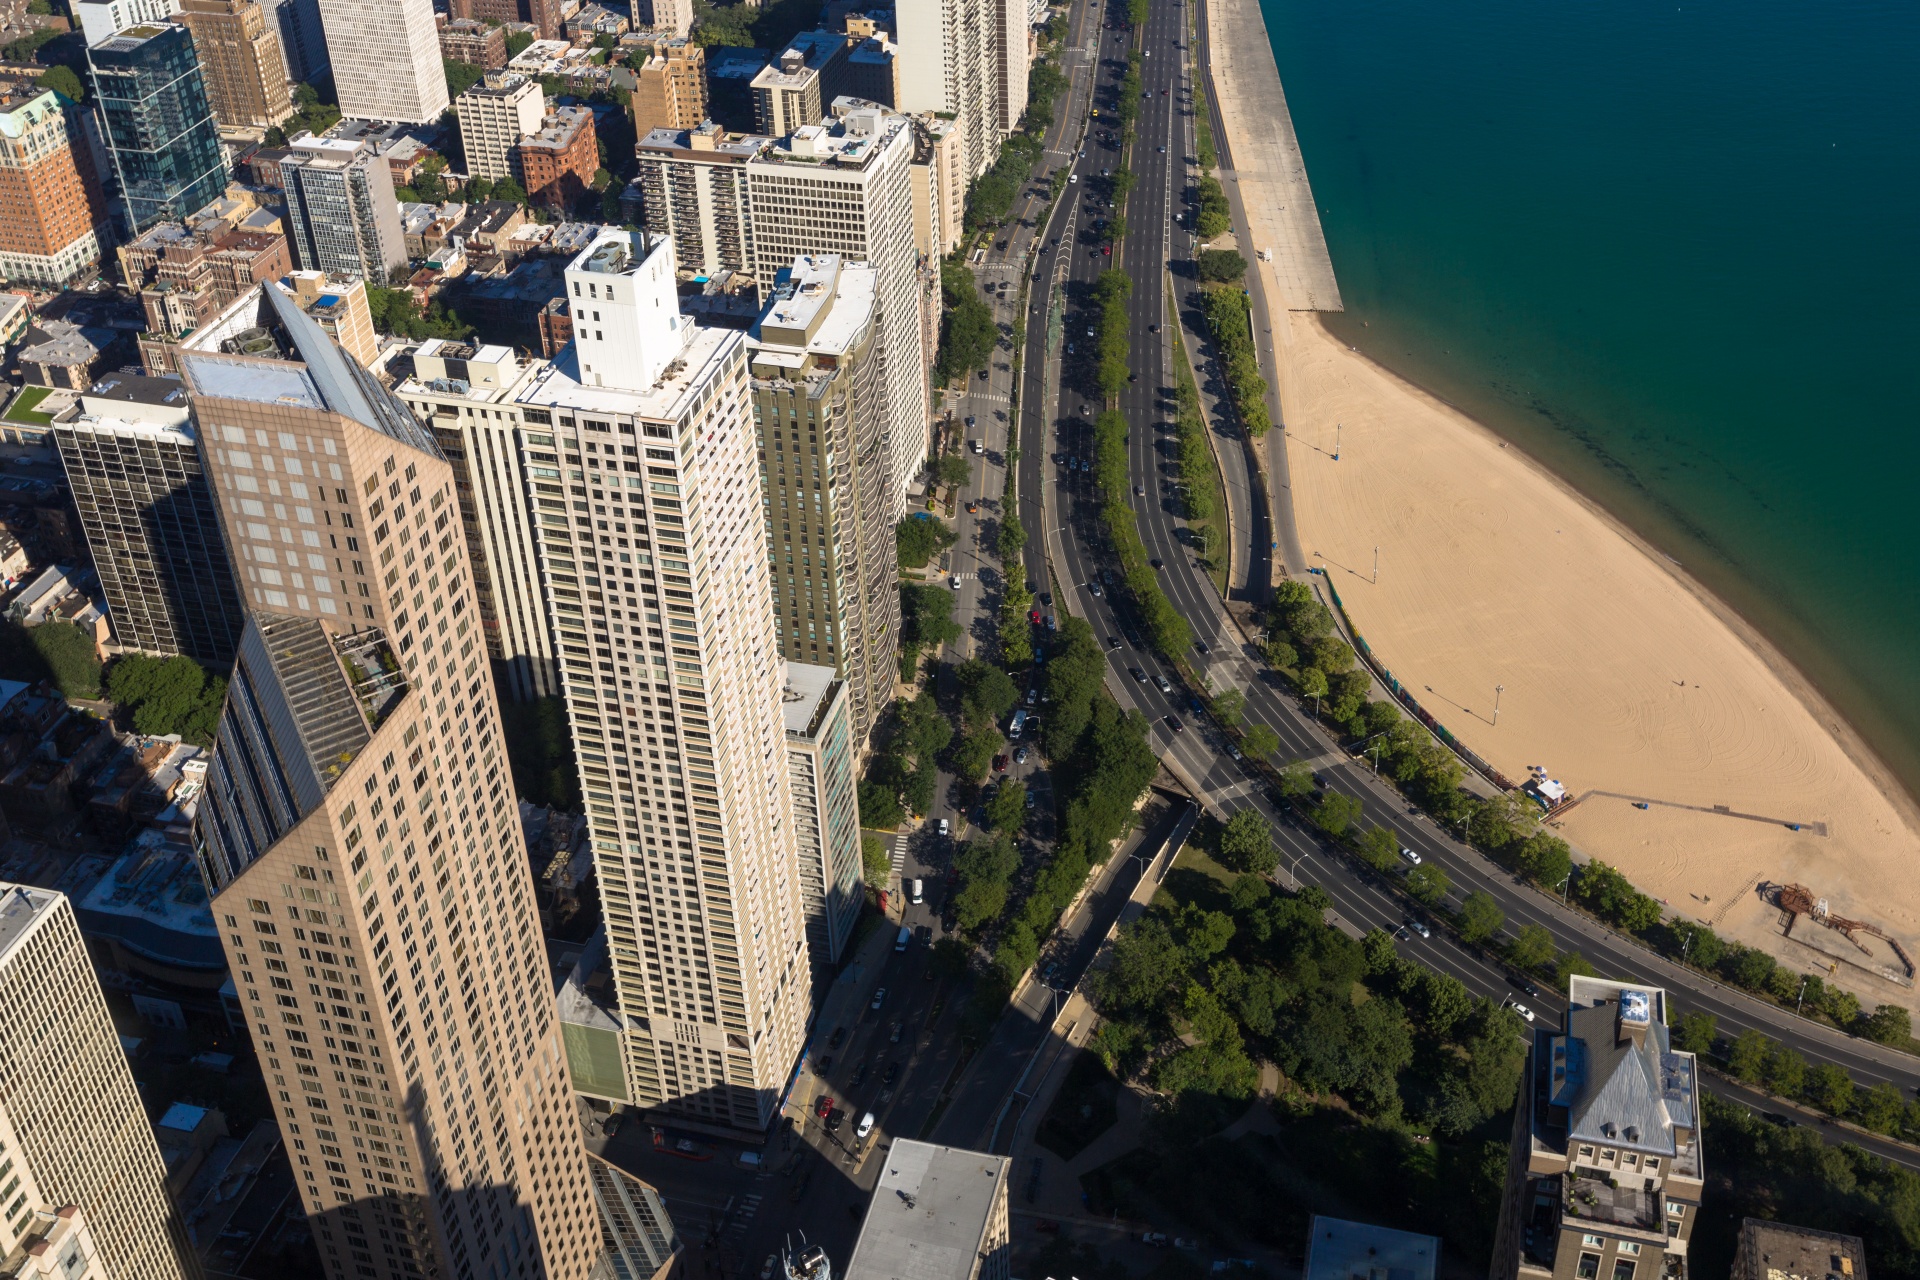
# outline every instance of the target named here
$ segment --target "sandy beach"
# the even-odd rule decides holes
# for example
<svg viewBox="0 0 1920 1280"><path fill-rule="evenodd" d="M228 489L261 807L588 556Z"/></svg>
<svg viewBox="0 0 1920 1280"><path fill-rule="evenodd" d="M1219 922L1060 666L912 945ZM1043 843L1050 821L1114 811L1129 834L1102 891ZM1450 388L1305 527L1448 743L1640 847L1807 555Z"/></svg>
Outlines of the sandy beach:
<svg viewBox="0 0 1920 1280"><path fill-rule="evenodd" d="M1879 925L1920 953L1920 879L1911 872L1920 842L1920 812L1813 688L1759 635L1617 522L1491 432L1334 339L1310 310L1276 313L1273 351L1297 525L1309 562L1323 565L1374 652L1462 740L1514 779L1541 764L1575 796L1592 794L1564 816L1560 832L1583 854L1616 864L1644 891L1740 940L1763 945L1802 971L1832 972L1825 954L1780 936L1777 913L1753 891L1758 881L1799 882L1830 901L1834 912ZM1234 82L1260 59L1231 59L1213 70L1242 194L1249 210L1279 209L1298 188L1299 175L1261 171L1262 123L1233 109L1272 90ZM1914 1001L1914 993L1844 965L1832 978L1873 1000ZM1255 217L1253 249L1272 247L1261 238L1285 234L1282 218ZM1270 298L1292 298L1274 263L1260 263ZM1213 0L1214 14L1247 0Z"/></svg>

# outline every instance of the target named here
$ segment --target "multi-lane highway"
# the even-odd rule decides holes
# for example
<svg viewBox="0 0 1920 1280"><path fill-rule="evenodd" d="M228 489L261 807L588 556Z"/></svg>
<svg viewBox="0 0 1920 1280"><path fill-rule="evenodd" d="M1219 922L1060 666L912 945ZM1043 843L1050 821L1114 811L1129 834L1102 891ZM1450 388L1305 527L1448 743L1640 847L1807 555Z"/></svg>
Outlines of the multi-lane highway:
<svg viewBox="0 0 1920 1280"><path fill-rule="evenodd" d="M1149 719L1155 753L1219 815L1253 804L1271 819L1282 854L1280 875L1322 885L1345 925L1397 929L1407 912L1390 879L1360 869L1280 811L1253 770L1228 755L1228 742L1209 725L1175 671L1142 646L1102 575L1114 565L1093 517L1091 418L1103 408L1092 378L1090 288L1101 272L1116 263L1132 279L1129 324L1134 375L1117 402L1128 419L1134 505L1148 554L1161 562L1162 589L1191 625L1198 644L1187 658L1212 686L1243 689L1246 720L1273 728L1282 745L1278 758L1309 761L1325 785L1361 799L1365 820L1395 829L1402 843L1448 871L1455 900L1481 889L1498 901L1512 930L1535 923L1609 975L1665 985L1681 1010L1714 1014L1725 1035L1756 1027L1819 1062L1837 1062L1865 1085L1891 1081L1908 1091L1920 1082L1920 1064L1908 1055L1842 1034L1668 962L1516 879L1424 818L1309 719L1229 622L1216 588L1197 564L1172 486L1172 352L1167 301L1168 268L1185 281L1192 242L1175 218L1190 207L1192 102L1187 65L1187 0L1156 0L1141 32L1116 29L1103 14L1094 102L1085 148L1071 160L1078 178L1044 229L1029 300L1021 409L1021 513L1029 532L1027 576L1056 593L1055 610L1086 617L1110 652L1109 688L1120 702ZM1513 995L1516 979L1496 962L1437 931L1405 942L1415 955L1484 995ZM1107 257L1093 223L1110 216L1102 174L1126 164L1136 176L1123 241ZM1133 144L1123 158L1112 113L1134 40L1142 52L1142 96ZM1234 554L1266 558L1269 535L1246 528ZM1529 1000L1543 1016L1556 1017L1554 999Z"/></svg>

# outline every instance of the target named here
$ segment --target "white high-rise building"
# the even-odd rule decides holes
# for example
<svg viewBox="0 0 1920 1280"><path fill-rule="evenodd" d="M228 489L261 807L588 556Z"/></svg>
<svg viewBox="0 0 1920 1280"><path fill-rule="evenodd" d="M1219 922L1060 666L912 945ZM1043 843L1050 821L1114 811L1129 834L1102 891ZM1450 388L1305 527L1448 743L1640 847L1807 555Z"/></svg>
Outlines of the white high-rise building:
<svg viewBox="0 0 1920 1280"><path fill-rule="evenodd" d="M462 147L470 175L496 180L513 176L513 150L525 136L539 131L547 107L544 92L537 80L512 72L489 72L482 83L465 90L455 101Z"/></svg>
<svg viewBox="0 0 1920 1280"><path fill-rule="evenodd" d="M516 391L546 368L541 359L523 365L510 347L463 344L437 338L414 344L394 344L374 363L375 372L394 383L394 393L428 424L453 471L474 576L481 626L502 692L518 703L559 694L559 684L533 525L534 495L562 493L557 457L548 450L527 452L523 447Z"/></svg>
<svg viewBox="0 0 1920 1280"><path fill-rule="evenodd" d="M998 89L998 127L1002 136L1018 129L1028 102L1031 23L1029 19L1027 0L994 0L994 23Z"/></svg>
<svg viewBox="0 0 1920 1280"><path fill-rule="evenodd" d="M435 122L450 104L431 0L320 0L320 8L341 114L353 119L414 123Z"/></svg>
<svg viewBox="0 0 1920 1280"><path fill-rule="evenodd" d="M0 1260L37 1235L61 1263L63 1280L92 1280L109 1276L185 1280L161 1157L71 906L64 894L22 885L0 883L0 1010L0 1116Z"/></svg>
<svg viewBox="0 0 1920 1280"><path fill-rule="evenodd" d="M799 889L782 704L784 670L775 632L744 334L696 325L677 311L671 242L606 227L564 272L575 340L517 396L527 451L557 458L564 483L536 497L543 569L594 850L623 1037L628 1097L654 1114L738 1130L763 1131L773 1121L810 1012L809 967Z"/></svg>
<svg viewBox="0 0 1920 1280"><path fill-rule="evenodd" d="M895 107L905 114L946 113L957 117L963 125L969 182L994 164L1004 130L1001 45L1005 34L1004 0L903 0L894 8L897 29L899 97ZM1021 45L1021 62L1024 67L1025 45Z"/></svg>
<svg viewBox="0 0 1920 1280"><path fill-rule="evenodd" d="M931 361L921 326L920 257L915 248L911 170L915 147L909 120L874 107L847 110L840 119L802 128L770 145L746 164L753 231L754 272L764 300L796 258L835 253L850 261L865 259L877 269L882 373L887 389L887 454L891 464L889 521L904 517L906 487L922 469L929 449L928 372Z"/></svg>
<svg viewBox="0 0 1920 1280"><path fill-rule="evenodd" d="M179 11L179 0L77 0L71 7L89 45L97 44L128 28L142 24L163 22Z"/></svg>

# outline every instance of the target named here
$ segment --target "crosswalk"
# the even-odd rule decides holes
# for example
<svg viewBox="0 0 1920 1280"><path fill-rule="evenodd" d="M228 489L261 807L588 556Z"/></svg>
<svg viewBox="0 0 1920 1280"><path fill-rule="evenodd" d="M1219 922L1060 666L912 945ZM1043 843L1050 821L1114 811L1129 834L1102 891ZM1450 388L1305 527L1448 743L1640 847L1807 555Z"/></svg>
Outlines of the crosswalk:
<svg viewBox="0 0 1920 1280"><path fill-rule="evenodd" d="M890 855L890 865L893 872L900 873L904 869L911 832L905 831L899 831L894 834Z"/></svg>

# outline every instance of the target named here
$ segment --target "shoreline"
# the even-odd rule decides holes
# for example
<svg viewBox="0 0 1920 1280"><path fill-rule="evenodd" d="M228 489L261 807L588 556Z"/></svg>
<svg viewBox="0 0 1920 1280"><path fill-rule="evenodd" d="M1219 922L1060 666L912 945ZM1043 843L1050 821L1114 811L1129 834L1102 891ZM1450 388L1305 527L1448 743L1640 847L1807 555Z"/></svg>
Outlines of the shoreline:
<svg viewBox="0 0 1920 1280"><path fill-rule="evenodd" d="M1331 341L1346 348L1380 376L1427 400L1471 430L1484 435L1518 459L1540 479L1572 499L1674 581L1730 631L1778 678L1805 710L1829 732L1849 759L1868 776L1913 828L1920 828L1920 800L1806 671L1799 666L1764 631L1621 516L1526 449L1524 445L1452 401L1343 340L1316 314L1312 320Z"/></svg>
<svg viewBox="0 0 1920 1280"><path fill-rule="evenodd" d="M1269 304L1272 367L1284 447L1266 450L1307 555L1336 577L1349 612L1378 655L1465 744L1514 778L1542 763L1576 795L1601 793L1552 821L1584 855L1608 861L1670 909L1708 922L1729 939L1791 954L1770 907L1752 891L1757 881L1804 882L1841 912L1909 937L1920 936L1920 891L1906 871L1920 839L1920 801L1804 668L1744 614L1626 520L1497 428L1351 345L1310 309L1272 311L1274 299L1303 300L1276 263L1247 254ZM1225 24L1260 33L1265 57L1213 57L1206 69L1245 210L1276 210L1305 185L1304 160L1266 172L1261 105L1284 100L1258 0L1206 0L1216 56ZM1271 250L1280 264L1299 259L1285 219L1250 215L1247 250ZM1834 977L1874 1000L1914 1004L1914 992L1851 969ZM1728 820L1734 814L1770 815L1759 822Z"/></svg>

